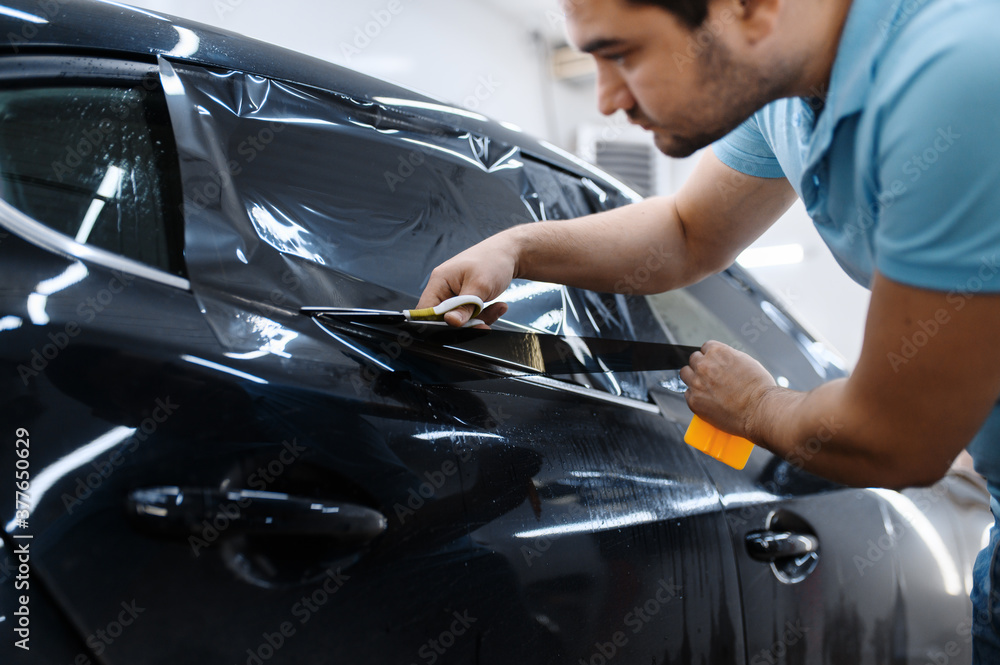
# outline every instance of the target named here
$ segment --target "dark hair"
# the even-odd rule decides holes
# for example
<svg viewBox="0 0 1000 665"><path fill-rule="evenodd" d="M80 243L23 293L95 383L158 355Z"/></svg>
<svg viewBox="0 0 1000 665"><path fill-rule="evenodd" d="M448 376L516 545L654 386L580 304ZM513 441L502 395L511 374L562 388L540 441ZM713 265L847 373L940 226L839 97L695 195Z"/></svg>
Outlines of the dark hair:
<svg viewBox="0 0 1000 665"><path fill-rule="evenodd" d="M707 18L709 0L626 0L632 5L648 5L660 7L676 16L691 29L699 27Z"/></svg>

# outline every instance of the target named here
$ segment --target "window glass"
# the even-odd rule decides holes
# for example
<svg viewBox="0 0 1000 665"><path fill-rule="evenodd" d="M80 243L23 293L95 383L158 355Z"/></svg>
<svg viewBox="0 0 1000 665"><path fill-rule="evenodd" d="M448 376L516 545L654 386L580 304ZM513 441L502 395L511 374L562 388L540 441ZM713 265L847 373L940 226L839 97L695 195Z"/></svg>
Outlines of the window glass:
<svg viewBox="0 0 1000 665"><path fill-rule="evenodd" d="M656 314L659 322L672 343L694 346L700 346L709 340L715 340L749 352L742 340L719 318L698 300L684 289L679 289L662 293L646 296L646 299Z"/></svg>
<svg viewBox="0 0 1000 665"><path fill-rule="evenodd" d="M183 274L183 241L178 196L173 196L170 186L177 181L177 161L165 105L150 79L131 87L76 87L56 86L0 90L0 197L38 221L82 243L87 243L176 274Z"/></svg>
<svg viewBox="0 0 1000 665"><path fill-rule="evenodd" d="M645 297L669 342L701 347L708 340L717 340L745 352L762 364L782 384L798 390L807 390L838 374L827 375L828 370L816 348L821 347L778 308L766 299L760 300L728 272L679 290Z"/></svg>

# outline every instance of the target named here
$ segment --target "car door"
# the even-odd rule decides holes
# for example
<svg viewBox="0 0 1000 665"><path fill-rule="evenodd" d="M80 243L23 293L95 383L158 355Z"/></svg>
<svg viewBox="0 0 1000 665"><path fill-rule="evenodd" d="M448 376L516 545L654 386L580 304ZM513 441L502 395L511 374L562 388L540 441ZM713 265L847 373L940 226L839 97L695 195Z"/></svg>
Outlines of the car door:
<svg viewBox="0 0 1000 665"><path fill-rule="evenodd" d="M0 420L11 445L2 446L2 491L15 499L3 516L3 535L8 554L17 551L18 579L4 587L5 616L13 621L17 611L29 612L30 632L2 642L5 663L69 654L68 659L93 657L108 648L106 626L119 631L124 604L147 602L133 595L75 597L74 583L97 583L124 570L116 563L130 554L119 540L123 485L131 467L142 464L149 453L197 428L203 414L186 407L221 395L213 390L204 393L185 373L174 350L196 356L217 345L190 291L183 260L183 225L173 202L179 200L176 152L156 69L147 63L81 57L7 56L0 59L0 328L3 373L0 377ZM71 628L78 632L67 643L45 644Z"/></svg>
<svg viewBox="0 0 1000 665"><path fill-rule="evenodd" d="M744 604L749 663L925 663L945 658L950 662L969 662L971 613L967 587L972 565L959 559L958 549L924 510L932 503L948 504L947 491L909 492L841 487L802 471L802 466L838 431L839 420L834 413L786 461L755 448L745 469L739 472L706 456L702 460L721 493L737 558ZM718 339L750 353L767 367L779 383L802 391L844 374L835 359L796 323L776 301L736 266L720 278L709 279L685 290L645 297L645 306L671 341L690 344L702 339ZM658 401L683 421L687 405L680 398L684 387L675 372L647 375Z"/></svg>

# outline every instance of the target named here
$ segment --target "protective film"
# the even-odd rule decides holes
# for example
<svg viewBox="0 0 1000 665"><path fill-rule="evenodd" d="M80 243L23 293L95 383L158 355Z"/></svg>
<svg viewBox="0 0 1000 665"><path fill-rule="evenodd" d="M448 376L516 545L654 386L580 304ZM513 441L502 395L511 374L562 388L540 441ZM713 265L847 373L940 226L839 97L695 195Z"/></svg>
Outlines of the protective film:
<svg viewBox="0 0 1000 665"><path fill-rule="evenodd" d="M624 195L525 154L521 148L447 124L409 109L239 72L214 70L160 59L161 77L178 143L186 225L186 264L193 291L220 340L235 352L251 352L283 345L277 321L294 316L302 306L360 307L390 309L412 307L432 269L461 250L501 230L520 223L574 217L625 203ZM632 338L624 299L539 283L517 281L503 297L512 306L505 319L528 330L568 335ZM612 377L596 377L610 392L623 393Z"/></svg>

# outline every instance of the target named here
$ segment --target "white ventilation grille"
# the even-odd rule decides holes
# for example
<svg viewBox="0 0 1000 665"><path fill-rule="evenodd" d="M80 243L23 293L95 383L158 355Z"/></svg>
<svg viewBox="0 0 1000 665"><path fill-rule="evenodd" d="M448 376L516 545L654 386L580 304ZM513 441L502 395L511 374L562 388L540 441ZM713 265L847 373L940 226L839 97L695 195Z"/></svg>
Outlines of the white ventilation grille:
<svg viewBox="0 0 1000 665"><path fill-rule="evenodd" d="M597 141L594 146L594 160L597 166L615 176L634 189L644 197L652 195L656 190L655 165L655 149L652 145L625 141Z"/></svg>

